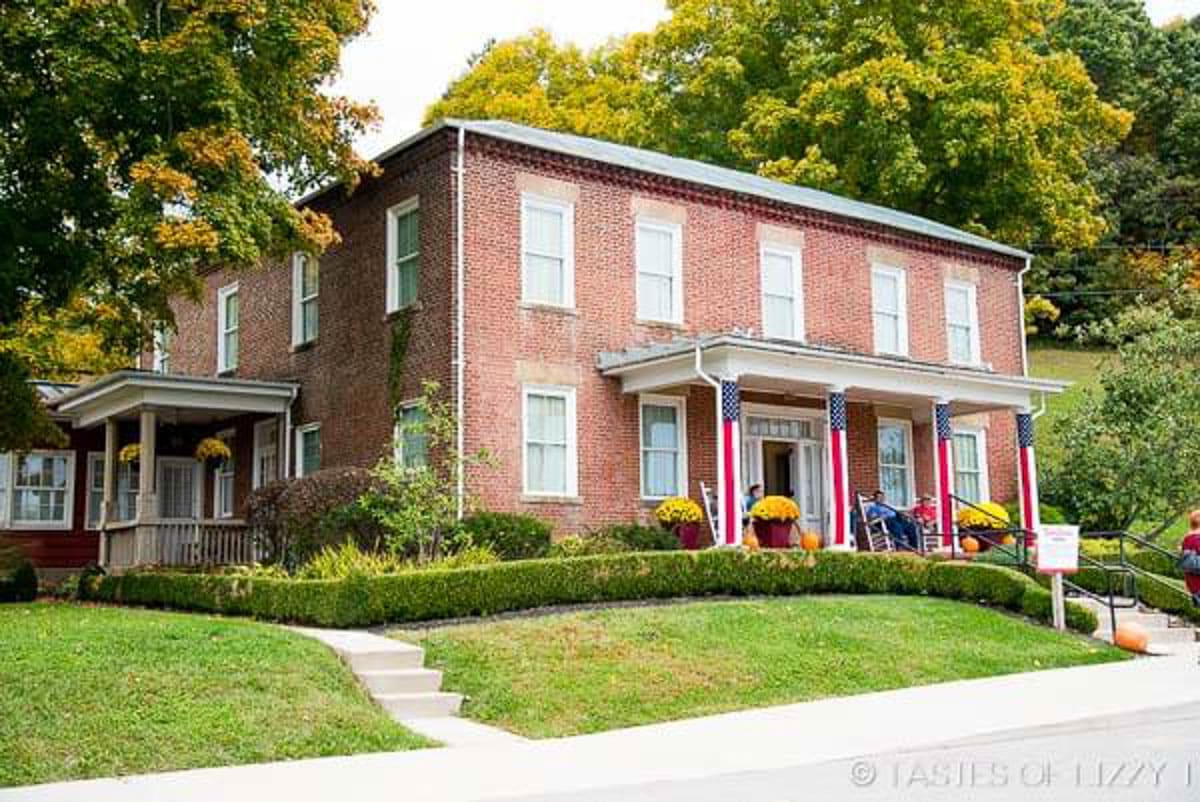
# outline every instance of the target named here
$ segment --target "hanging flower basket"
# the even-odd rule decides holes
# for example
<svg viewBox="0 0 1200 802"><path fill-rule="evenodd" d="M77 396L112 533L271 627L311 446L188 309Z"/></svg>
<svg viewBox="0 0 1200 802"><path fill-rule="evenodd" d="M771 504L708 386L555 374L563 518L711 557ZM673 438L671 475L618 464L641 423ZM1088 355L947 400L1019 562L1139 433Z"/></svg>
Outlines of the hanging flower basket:
<svg viewBox="0 0 1200 802"><path fill-rule="evenodd" d="M763 548L790 548L791 535L795 522L800 516L800 509L792 499L781 496L768 496L755 503L750 512L756 537Z"/></svg>
<svg viewBox="0 0 1200 802"><path fill-rule="evenodd" d="M695 550L699 549L700 525L703 519L703 511L697 503L689 498L681 497L674 497L664 500L655 510L655 516L661 526L672 531L679 540L682 547L687 550Z"/></svg>
<svg viewBox="0 0 1200 802"><path fill-rule="evenodd" d="M118 462L125 464L135 464L139 462L141 454L141 450L140 443L131 443L121 448L118 454Z"/></svg>
<svg viewBox="0 0 1200 802"><path fill-rule="evenodd" d="M194 455L196 459L211 467L219 467L233 457L228 445L222 440L211 436L203 439L197 445Z"/></svg>

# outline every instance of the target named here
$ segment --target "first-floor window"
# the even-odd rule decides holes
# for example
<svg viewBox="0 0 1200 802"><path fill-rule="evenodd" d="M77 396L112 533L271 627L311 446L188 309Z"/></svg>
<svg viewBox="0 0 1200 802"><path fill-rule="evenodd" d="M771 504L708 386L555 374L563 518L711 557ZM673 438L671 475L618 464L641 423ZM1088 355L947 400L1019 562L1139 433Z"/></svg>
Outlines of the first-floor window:
<svg viewBox="0 0 1200 802"><path fill-rule="evenodd" d="M644 397L640 404L642 496L653 500L686 493L684 446L684 400L652 397Z"/></svg>
<svg viewBox="0 0 1200 802"><path fill-rule="evenodd" d="M878 453L880 488L886 494L886 503L897 508L910 507L913 502L912 494L913 472L911 425L906 421L894 421L880 420L878 426Z"/></svg>
<svg viewBox="0 0 1200 802"><path fill-rule="evenodd" d="M953 432L953 458L955 495L970 503L977 504L988 500L989 493L986 468L986 451L984 431L976 429L961 429Z"/></svg>
<svg viewBox="0 0 1200 802"><path fill-rule="evenodd" d="M395 428L394 437L395 460L397 464L407 468L425 467L428 463L427 442L427 416L424 408L419 402L402 406Z"/></svg>
<svg viewBox="0 0 1200 802"><path fill-rule="evenodd" d="M216 435L230 448L231 456L216 468L214 472L214 485L215 489L214 508L215 518L231 518L234 514L236 465L235 436L233 431L226 431Z"/></svg>
<svg viewBox="0 0 1200 802"><path fill-rule="evenodd" d="M33 452L16 456L12 471L11 496L11 519L13 524L31 528L69 528L71 524L71 499L73 484L74 456L69 452Z"/></svg>
<svg viewBox="0 0 1200 802"><path fill-rule="evenodd" d="M136 518L139 483L139 469L137 463L118 463L116 469L117 483L115 500L114 521L131 521ZM87 516L86 527L90 529L97 529L101 521L104 490L104 453L90 453L88 467Z"/></svg>
<svg viewBox="0 0 1200 802"><path fill-rule="evenodd" d="M297 461L297 476L301 477L309 475L319 470L321 466L321 435L320 424L309 424L296 429Z"/></svg>
<svg viewBox="0 0 1200 802"><path fill-rule="evenodd" d="M577 474L574 388L554 387L527 387L524 391L524 447L525 493L538 495L573 496L577 494Z"/></svg>
<svg viewBox="0 0 1200 802"><path fill-rule="evenodd" d="M266 420L256 424L254 430L254 461L252 481L254 489L279 478L279 426L277 420Z"/></svg>

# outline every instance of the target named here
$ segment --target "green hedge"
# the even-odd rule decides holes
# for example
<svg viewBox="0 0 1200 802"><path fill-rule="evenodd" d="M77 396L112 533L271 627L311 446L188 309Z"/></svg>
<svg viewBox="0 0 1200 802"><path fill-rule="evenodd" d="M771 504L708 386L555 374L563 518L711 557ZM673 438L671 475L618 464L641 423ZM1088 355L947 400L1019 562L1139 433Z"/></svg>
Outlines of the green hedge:
<svg viewBox="0 0 1200 802"><path fill-rule="evenodd" d="M477 616L556 605L718 595L796 595L816 593L875 594L925 594L987 604L1030 615L1043 622L1050 620L1049 594L1030 579L1006 568L953 562L937 563L906 555L879 555L824 552L811 559L800 552L746 552L727 550L601 555L567 559L518 561L456 570L411 572L377 577L358 576L334 581L300 580L194 574L138 573L103 577L88 584L86 596L103 601L241 615L331 627L354 627ZM1093 614L1072 604L1069 623L1080 632L1091 633L1097 627Z"/></svg>
<svg viewBox="0 0 1200 802"><path fill-rule="evenodd" d="M1157 579L1140 576L1136 577L1137 594L1141 602L1153 608L1169 613L1176 614L1193 622L1200 623L1200 610L1192 602L1183 582L1177 579L1155 575ZM1089 591L1102 595L1108 593L1104 573L1097 568L1083 568L1069 580ZM1129 591L1114 581L1114 593L1126 595Z"/></svg>
<svg viewBox="0 0 1200 802"><path fill-rule="evenodd" d="M1139 548L1131 543L1126 543L1125 557L1132 565L1162 576L1182 579L1183 575L1179 568L1177 559L1153 550ZM1081 545L1081 553L1100 562L1113 563L1119 562L1120 548L1118 541L1114 539L1085 539Z"/></svg>

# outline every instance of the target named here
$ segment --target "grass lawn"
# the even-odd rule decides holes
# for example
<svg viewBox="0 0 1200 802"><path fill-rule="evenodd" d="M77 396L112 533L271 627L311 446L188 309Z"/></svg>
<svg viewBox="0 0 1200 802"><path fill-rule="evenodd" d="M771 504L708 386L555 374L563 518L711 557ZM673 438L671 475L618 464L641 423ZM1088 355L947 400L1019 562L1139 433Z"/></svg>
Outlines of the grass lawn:
<svg viewBox="0 0 1200 802"><path fill-rule="evenodd" d="M0 606L0 787L102 776L419 747L428 743L397 725L359 689L348 670L321 644L277 627L252 622L139 610L42 603Z"/></svg>
<svg viewBox="0 0 1200 802"><path fill-rule="evenodd" d="M1053 430L1056 422L1068 416L1079 406L1087 389L1100 390L1101 366L1107 361L1115 358L1115 353L1107 349L1036 345L1032 343L1029 350L1030 373L1035 377L1074 382L1073 386L1062 394L1048 395L1046 413L1039 419L1037 431L1039 458L1048 464L1056 464L1062 457L1061 449Z"/></svg>
<svg viewBox="0 0 1200 802"><path fill-rule="evenodd" d="M561 736L743 709L952 680L1123 659L1124 653L1094 641L1061 633L973 605L921 597L861 596L809 596L800 598L695 602L673 605L585 611L422 630L397 630L393 636L425 646L428 665L445 671L444 688L468 694L464 715L531 737Z"/></svg>

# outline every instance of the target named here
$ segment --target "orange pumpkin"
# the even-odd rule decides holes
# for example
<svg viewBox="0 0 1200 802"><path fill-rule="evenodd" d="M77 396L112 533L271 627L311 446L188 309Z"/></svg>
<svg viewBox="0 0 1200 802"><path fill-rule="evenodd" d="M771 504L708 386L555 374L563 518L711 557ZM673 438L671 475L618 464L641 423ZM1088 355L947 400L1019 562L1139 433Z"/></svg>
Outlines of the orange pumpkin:
<svg viewBox="0 0 1200 802"><path fill-rule="evenodd" d="M801 545L804 550L809 551L815 551L821 549L821 538L817 533L810 531L805 531L801 536Z"/></svg>
<svg viewBox="0 0 1200 802"><path fill-rule="evenodd" d="M1114 638L1114 644L1120 648L1137 653L1145 653L1148 647L1148 633L1143 627L1135 623L1124 623L1118 625Z"/></svg>
<svg viewBox="0 0 1200 802"><path fill-rule="evenodd" d="M758 551L760 548L760 543L755 533L749 528L743 535L742 546L749 551Z"/></svg>
<svg viewBox="0 0 1200 802"><path fill-rule="evenodd" d="M966 553L978 553L980 546L979 542L976 538L969 536L966 537L961 540L961 548Z"/></svg>
<svg viewBox="0 0 1200 802"><path fill-rule="evenodd" d="M1015 535L1010 534L1006 534L1001 540L1001 545L1007 546L1011 546L1015 545L1016 541Z"/></svg>

